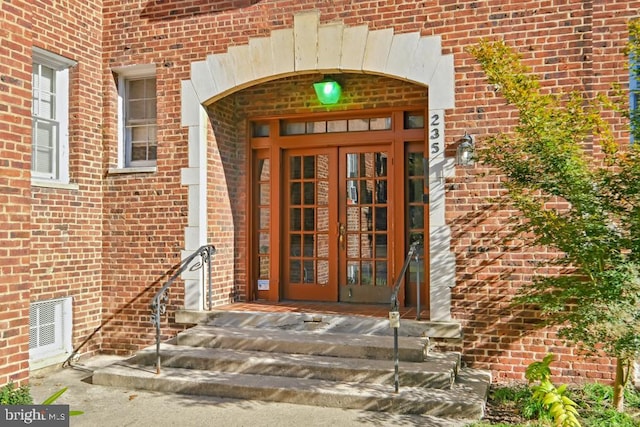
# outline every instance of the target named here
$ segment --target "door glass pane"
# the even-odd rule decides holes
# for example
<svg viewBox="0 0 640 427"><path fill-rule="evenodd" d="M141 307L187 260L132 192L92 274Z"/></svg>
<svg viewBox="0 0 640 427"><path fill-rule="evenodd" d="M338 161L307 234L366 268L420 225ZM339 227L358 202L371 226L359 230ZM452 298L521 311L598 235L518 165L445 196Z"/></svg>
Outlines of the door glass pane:
<svg viewBox="0 0 640 427"><path fill-rule="evenodd" d="M359 238L358 234L349 234L347 237L347 254L348 258L359 258L360 251L359 244Z"/></svg>
<svg viewBox="0 0 640 427"><path fill-rule="evenodd" d="M270 228L271 224L270 193L270 174L269 167L270 163L268 158L257 158L255 164L257 168L254 175L256 182L254 198L257 204L256 208L257 212L256 238L257 254L257 279L266 280L270 279ZM265 156L266 152L255 151L256 156Z"/></svg>
<svg viewBox="0 0 640 427"><path fill-rule="evenodd" d="M317 231L322 232L328 232L329 230L329 208L317 208Z"/></svg>
<svg viewBox="0 0 640 427"><path fill-rule="evenodd" d="M347 124L347 120L333 120L327 122L327 132L346 132L348 129Z"/></svg>
<svg viewBox="0 0 640 427"><path fill-rule="evenodd" d="M375 158L376 176L381 177L386 177L387 175L387 157L386 153L376 153Z"/></svg>
<svg viewBox="0 0 640 427"><path fill-rule="evenodd" d="M356 207L347 208L347 230L352 231L359 230L360 218L360 208Z"/></svg>
<svg viewBox="0 0 640 427"><path fill-rule="evenodd" d="M325 285L329 283L329 262L325 260L319 260L317 263L317 277L316 279L318 284L323 285Z"/></svg>
<svg viewBox="0 0 640 427"><path fill-rule="evenodd" d="M316 263L312 260L305 260L304 262L304 266L303 275L304 283L314 283L315 281L315 270L314 265Z"/></svg>
<svg viewBox="0 0 640 427"><path fill-rule="evenodd" d="M350 284L358 284L360 283L359 276L359 262L354 262L352 261L347 263L347 283Z"/></svg>
<svg viewBox="0 0 640 427"><path fill-rule="evenodd" d="M381 203L383 204L387 202L387 181L385 180L376 180L375 189L376 187L376 203Z"/></svg>
<svg viewBox="0 0 640 427"><path fill-rule="evenodd" d="M318 193L317 195L318 201L317 199L317 204L321 206L328 206L329 202L329 186L328 181L319 181L317 185L317 189Z"/></svg>
<svg viewBox="0 0 640 427"><path fill-rule="evenodd" d="M424 129L424 114L421 110L416 112L404 112L404 129Z"/></svg>
<svg viewBox="0 0 640 427"><path fill-rule="evenodd" d="M370 121L370 129L373 130L387 130L391 129L391 118L389 117L384 117L382 118L372 118Z"/></svg>
<svg viewBox="0 0 640 427"><path fill-rule="evenodd" d="M313 205L315 202L315 183L311 182L308 182L304 183L304 204L307 205Z"/></svg>
<svg viewBox="0 0 640 427"><path fill-rule="evenodd" d="M361 204L369 204L373 202L373 192L375 185L373 180L363 180L360 182L361 186Z"/></svg>
<svg viewBox="0 0 640 427"><path fill-rule="evenodd" d="M348 129L350 132L357 131L365 131L369 130L369 119L352 119L348 121Z"/></svg>
<svg viewBox="0 0 640 427"><path fill-rule="evenodd" d="M314 122L307 122L306 125L306 132L311 134L316 133L326 133L326 121L318 121Z"/></svg>
<svg viewBox="0 0 640 427"><path fill-rule="evenodd" d="M288 282L295 284L304 284L308 286L327 284L329 279L329 240L330 224L329 217L330 213L329 200L329 158L327 154L316 155L292 156L288 163L291 170L286 174L289 178L287 184L290 198L286 201L289 205L289 224L288 235L289 249Z"/></svg>
<svg viewBox="0 0 640 427"><path fill-rule="evenodd" d="M299 208L291 208L290 211L290 230L293 231L297 231L301 230L301 214L302 210Z"/></svg>
<svg viewBox="0 0 640 427"><path fill-rule="evenodd" d="M269 234L264 232L260 232L258 235L259 245L259 253L261 254L265 254L269 253L269 247L270 243L269 238Z"/></svg>
<svg viewBox="0 0 640 427"><path fill-rule="evenodd" d="M313 257L315 254L315 248L314 235L312 235L306 234L308 235L304 235L303 241L304 239L303 253L305 257Z"/></svg>
<svg viewBox="0 0 640 427"><path fill-rule="evenodd" d="M304 170L303 177L307 179L316 177L315 176L315 157L313 156L305 156L304 159Z"/></svg>
<svg viewBox="0 0 640 427"><path fill-rule="evenodd" d="M387 286L387 262L385 261L376 261L376 270L375 274L376 280L375 285L378 286Z"/></svg>
<svg viewBox="0 0 640 427"><path fill-rule="evenodd" d="M307 231L313 231L315 228L315 208L305 208L304 211L304 230Z"/></svg>
<svg viewBox="0 0 640 427"><path fill-rule="evenodd" d="M300 179L301 177L301 157L299 156L295 156L290 158L290 178L293 179Z"/></svg>
<svg viewBox="0 0 640 427"><path fill-rule="evenodd" d="M262 229L266 229L269 227L270 223L270 212L269 208L258 208L259 222L259 228Z"/></svg>
<svg viewBox="0 0 640 427"><path fill-rule="evenodd" d="M407 166L408 176L413 177L423 177L423 160L422 153L408 153L408 162Z"/></svg>
<svg viewBox="0 0 640 427"><path fill-rule="evenodd" d="M377 234L375 238L376 242L375 247L375 251L376 257L381 258L387 258L387 235L385 234Z"/></svg>
<svg viewBox="0 0 640 427"><path fill-rule="evenodd" d="M373 258L374 256L372 243L373 239L373 234L360 234L360 258Z"/></svg>
<svg viewBox="0 0 640 427"><path fill-rule="evenodd" d="M329 155L317 155L317 168L316 175L318 179L325 180L329 178ZM324 181L319 181L319 184L323 182ZM328 186L328 181L327 184Z"/></svg>
<svg viewBox="0 0 640 427"><path fill-rule="evenodd" d="M320 258L328 258L329 252L329 242L328 235L326 234L318 234L317 237L317 257Z"/></svg>
<svg viewBox="0 0 640 427"><path fill-rule="evenodd" d="M349 153L351 154L347 154L347 165L346 176L350 178L359 176L357 170L358 166L358 155L354 153Z"/></svg>
<svg viewBox="0 0 640 427"><path fill-rule="evenodd" d="M284 124L283 134L288 135L294 135L305 134L305 123L303 122L288 122Z"/></svg>
<svg viewBox="0 0 640 427"><path fill-rule="evenodd" d="M364 261L362 262L361 263L361 284L364 285L372 285L374 277L373 272L373 265L371 261Z"/></svg>
<svg viewBox="0 0 640 427"><path fill-rule="evenodd" d="M429 206L424 204L423 199L425 185L424 176L423 151L420 151L407 153L406 162L407 175L405 184L407 188L406 198L407 226L408 231L406 252L408 251L409 245L415 242L424 242L425 224L425 215ZM424 286L425 273L424 268L424 262L417 263L412 262L407 273L406 288L406 304L415 306L417 303L417 295L418 277L420 277L420 285ZM422 258L424 251L421 249L420 253Z"/></svg>
<svg viewBox="0 0 640 427"><path fill-rule="evenodd" d="M290 189L291 194L290 195L290 204L293 205L300 205L302 200L301 191L301 184L296 182L295 182L291 184Z"/></svg>
<svg viewBox="0 0 640 427"><path fill-rule="evenodd" d="M408 197L408 203L417 203L422 202L422 198L424 185L424 179L410 179L408 185L408 189L407 193Z"/></svg>
<svg viewBox="0 0 640 427"><path fill-rule="evenodd" d="M387 229L387 209L388 208L379 206L375 208L375 230L378 231L386 231Z"/></svg>
<svg viewBox="0 0 640 427"><path fill-rule="evenodd" d="M259 204L262 205L266 205L270 204L270 185L268 184L260 184L259 187Z"/></svg>
<svg viewBox="0 0 640 427"><path fill-rule="evenodd" d="M290 237L290 255L294 257L299 257L301 254L301 236L298 234L291 234Z"/></svg>
<svg viewBox="0 0 640 427"><path fill-rule="evenodd" d="M420 229L424 228L424 218L423 216L424 212L424 208L421 206L409 206L409 227L411 230Z"/></svg>
<svg viewBox="0 0 640 427"><path fill-rule="evenodd" d="M269 277L270 259L267 257L260 257L259 260L260 265L259 268L259 278L262 279L268 279Z"/></svg>
<svg viewBox="0 0 640 427"><path fill-rule="evenodd" d="M301 264L300 260L290 260L289 275L289 281L292 283L302 283L302 271Z"/></svg>
<svg viewBox="0 0 640 427"><path fill-rule="evenodd" d="M346 207L345 216L347 235L347 248L343 253L346 258L346 267L343 278L347 285L374 286L388 286L387 269L388 261L387 257L388 229L387 184L387 154L383 152L373 152L346 153L346 169L343 181ZM372 292L372 300L380 297L373 295L385 295ZM362 291L357 294L363 296Z"/></svg>

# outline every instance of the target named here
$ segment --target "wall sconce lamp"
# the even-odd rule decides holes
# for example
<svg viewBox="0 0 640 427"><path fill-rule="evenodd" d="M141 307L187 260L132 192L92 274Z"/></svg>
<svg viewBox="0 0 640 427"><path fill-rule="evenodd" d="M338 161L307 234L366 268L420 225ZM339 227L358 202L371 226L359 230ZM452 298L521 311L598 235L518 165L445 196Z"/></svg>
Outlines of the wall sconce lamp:
<svg viewBox="0 0 640 427"><path fill-rule="evenodd" d="M342 91L340 84L334 80L330 78L325 78L321 81L313 84L317 97L321 104L326 105L332 105L337 103L340 98Z"/></svg>
<svg viewBox="0 0 640 427"><path fill-rule="evenodd" d="M456 163L461 166L469 166L474 164L475 156L474 157L475 151L474 142L472 136L465 131L464 135L463 135L457 148L456 159Z"/></svg>

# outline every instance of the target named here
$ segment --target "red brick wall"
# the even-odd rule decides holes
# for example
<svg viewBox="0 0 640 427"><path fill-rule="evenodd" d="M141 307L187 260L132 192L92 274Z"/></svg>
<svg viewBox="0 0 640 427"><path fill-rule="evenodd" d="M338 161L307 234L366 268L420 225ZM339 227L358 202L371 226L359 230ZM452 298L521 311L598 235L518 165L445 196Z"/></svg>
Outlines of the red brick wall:
<svg viewBox="0 0 640 427"><path fill-rule="evenodd" d="M213 303L217 305L246 299L246 291L247 271L245 251L247 215L246 148L245 130L235 97L231 96L216 103L208 110L211 124L207 166L208 184L208 231L209 241L216 246L217 252L213 259L214 283Z"/></svg>
<svg viewBox="0 0 640 427"><path fill-rule="evenodd" d="M452 227L454 252L457 260L457 287L453 289L454 318L462 320L465 327L464 351L466 360L478 367L492 369L496 381L522 380L527 365L534 360L539 360L548 352L556 353L558 359L553 365L554 375L575 380L610 380L613 375L613 362L605 358L581 358L573 348L558 340L553 330L538 330L538 315L530 310L510 308L509 301L519 287L530 282L534 274L549 271L538 267L540 262L553 256L543 250L535 251L520 249L517 241L504 244L503 239L510 231L505 225L512 215L518 215L487 201L500 193L496 180L483 175L489 171L477 166L471 169L458 169L456 177L447 184L447 218ZM479 37L504 38L521 53L525 61L542 79L543 88L553 92L575 90L586 91L593 96L596 91L607 91L613 82L627 85L629 73L622 68L625 60L621 50L627 40L626 23L631 16L638 16L639 2L613 2L546 2L546 6L532 2L513 2L494 8L480 7L476 9L477 16L484 25L463 31L468 34L466 43L451 49L456 55L457 108L448 117L448 135L460 135L465 129L474 135L480 145L484 135L508 131L516 120L513 108L505 107L503 100L488 87L478 67L463 49ZM628 134L620 124L620 118L610 116L622 145L628 143ZM451 42L465 36L461 32L451 34Z"/></svg>
<svg viewBox="0 0 640 427"><path fill-rule="evenodd" d="M509 130L516 120L513 112L488 86L476 63L464 50L482 37L504 38L518 49L548 90L573 89L606 90L611 82L627 83L627 74L620 66L627 18L638 14L639 1L505 1L353 2L342 0L327 3L308 1L226 1L224 10L214 2L184 5L174 2L150 2L132 5L113 0L105 1L105 121L106 167L116 166L115 109L115 87L108 67L155 62L158 68L158 99L160 127L157 174L107 177L105 182L104 215L105 242L104 315L112 320L105 350L127 352L151 337L147 321L150 287L156 286L168 268L178 262L186 219L186 188L180 186L180 169L186 166L187 132L180 125L180 80L189 78L190 62L203 60L207 54L224 52L229 46L246 44L251 37L268 36L273 29L292 28L294 13L319 8L321 22L341 21L348 26L368 24L370 30L392 27L396 33L411 32L442 36L444 54L455 54L456 108L446 113L448 154L452 156L455 140L467 130L481 144L484 135ZM465 329L465 359L476 366L493 369L498 380L522 379L525 365L551 351L561 355L556 365L567 378L610 378L612 371L594 369L555 339L551 331L535 332L536 313L509 310L508 298L535 273L536 261L547 254L527 252L501 244L503 218L513 215L486 201L499 192L498 184L479 167L459 170L447 187L447 214L454 236L452 248L458 260L457 287L453 289L453 317L462 321ZM220 277L226 289L215 299L222 301L245 289L246 269L243 260L246 196L243 174L246 160L245 121L233 113L271 112L276 99L277 113L312 111L314 106L301 104L285 82L262 85L215 104L210 114L215 123L211 141L218 151L210 151L210 217L208 233L220 251L217 261L220 272L230 271L228 262L236 260L232 277ZM353 85L364 84L360 100L352 99L351 109L374 106L365 89L376 79L353 79ZM396 103L413 103L387 87L382 94ZM311 76L290 79L299 86L310 83ZM626 135L620 127L617 135L624 144Z"/></svg>
<svg viewBox="0 0 640 427"><path fill-rule="evenodd" d="M31 302L64 297L73 297L73 347L80 347L79 353L93 353L100 347L99 335L92 334L101 325L102 251L102 175L103 171L101 58L102 24L100 0L68 3L60 1L32 3L29 19L33 27L33 45L78 62L70 71L69 130L69 171L72 188L60 188L32 187L31 225L32 229L30 262ZM27 74L25 84L31 89L31 76Z"/></svg>
<svg viewBox="0 0 640 427"><path fill-rule="evenodd" d="M105 84L105 125L106 169L104 175L103 241L105 266L103 277L103 296L104 336L103 351L121 354L129 354L152 341L156 335L150 320L150 303L155 293L171 276L181 261L181 252L184 248L184 230L187 223L187 188L181 185L180 177L181 169L188 166L187 130L180 126L180 81L173 78L177 69L168 58L167 63L159 63L157 70L158 148L157 172L130 174L108 174L108 168L117 168L117 91L116 82L107 62L103 77ZM183 287L181 281L171 288L168 312L173 315L176 309L183 307ZM154 59L140 57L136 64L155 62ZM175 333L165 327L161 330L168 335Z"/></svg>
<svg viewBox="0 0 640 427"><path fill-rule="evenodd" d="M0 2L0 243L0 386L10 381L20 382L28 377L29 319L29 304L30 280L29 273L30 251L29 247L30 231L30 164L31 160L30 139L31 126L29 105L25 100L30 98L30 66L24 66L31 61L29 14L24 2Z"/></svg>

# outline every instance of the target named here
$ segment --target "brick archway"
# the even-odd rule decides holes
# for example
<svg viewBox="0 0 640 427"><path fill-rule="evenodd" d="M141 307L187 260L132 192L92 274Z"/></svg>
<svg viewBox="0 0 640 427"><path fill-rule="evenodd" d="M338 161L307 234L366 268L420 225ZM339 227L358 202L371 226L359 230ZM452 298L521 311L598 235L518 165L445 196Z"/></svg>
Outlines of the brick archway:
<svg viewBox="0 0 640 427"><path fill-rule="evenodd" d="M189 223L185 230L185 251L192 251L207 242L207 166L206 162L207 130L207 115L204 107L232 93L247 87L288 76L309 73L360 73L381 75L414 83L425 87L429 92L429 131L432 147L429 165L430 217L431 320L450 320L450 288L455 285L455 258L450 251L450 230L445 221L444 211L445 207L444 178L453 172L453 161L444 157L445 138L444 133L445 110L454 107L454 66L453 55L442 55L440 36L423 37L418 33L394 34L393 29L369 30L367 26L348 27L340 23L321 24L318 10L295 15L293 28L272 31L269 37L249 39L248 44L230 47L226 53L208 55L205 61L191 63L191 79L182 82L182 125L189 128L189 167L182 170L182 184L189 187ZM187 274L182 277L185 281L185 309L202 309L202 300L198 277Z"/></svg>

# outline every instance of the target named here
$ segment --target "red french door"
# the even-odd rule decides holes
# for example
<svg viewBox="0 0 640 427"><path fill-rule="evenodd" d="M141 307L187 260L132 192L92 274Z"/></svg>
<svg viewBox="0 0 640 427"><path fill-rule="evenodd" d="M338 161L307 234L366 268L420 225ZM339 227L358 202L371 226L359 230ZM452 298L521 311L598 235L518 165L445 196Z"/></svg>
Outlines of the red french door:
<svg viewBox="0 0 640 427"><path fill-rule="evenodd" d="M390 152L385 146L341 147L286 150L283 160L284 185L283 202L283 281L285 285L285 298L301 300L368 302L387 302L389 298L389 252L391 211L388 207Z"/></svg>

